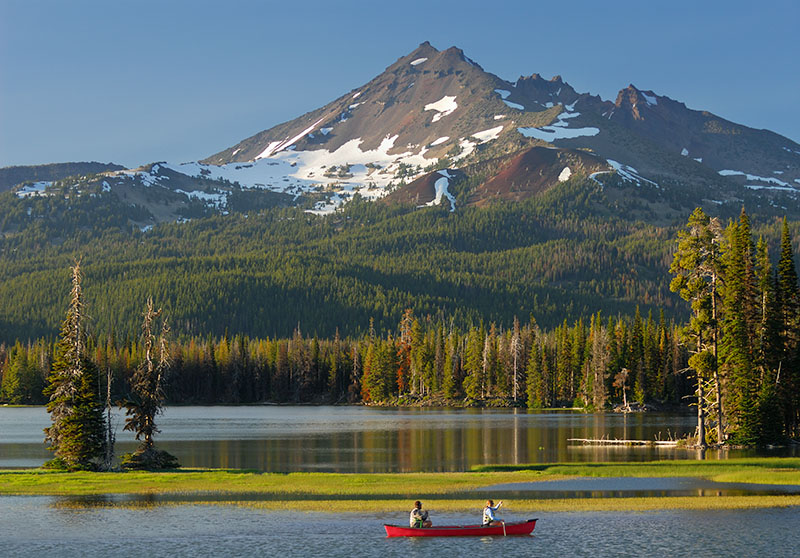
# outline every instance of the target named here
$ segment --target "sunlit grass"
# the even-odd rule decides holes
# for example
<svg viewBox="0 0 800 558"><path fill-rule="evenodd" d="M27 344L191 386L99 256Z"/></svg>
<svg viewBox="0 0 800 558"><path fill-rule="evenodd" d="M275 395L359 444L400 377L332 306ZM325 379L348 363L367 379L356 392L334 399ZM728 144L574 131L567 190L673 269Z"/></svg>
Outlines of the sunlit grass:
<svg viewBox="0 0 800 558"><path fill-rule="evenodd" d="M230 470L183 470L175 472L123 472L97 473L87 472L61 473L38 470L0 471L0 494L94 495L105 494L122 494L251 493L296 496L347 496L368 497L416 494L444 494L467 491L493 484L511 482L528 482L542 478L543 473L536 471L502 472L362 474L316 473L291 473L285 474ZM547 475L552 480L561 476Z"/></svg>
<svg viewBox="0 0 800 558"><path fill-rule="evenodd" d="M185 504L231 504L266 510L292 510L326 512L369 512L388 513L409 508L409 503L418 498L425 500L426 508L443 512L472 511L481 507L484 496L470 493L475 489L500 484L586 477L694 477L723 482L800 485L800 458L753 458L715 461L671 461L636 463L601 463L484 467L468 472L445 473L351 474L325 473L265 473L251 470L195 469L161 472L62 473L38 469L0 471L0 494L71 496L127 495L142 496L150 495L186 497ZM549 511L592 511L682 509L731 509L800 506L800 495L768 495L726 496L704 495L691 497L506 500L506 509L525 514ZM87 505L127 505L139 507L143 504L134 500L128 503L112 502ZM86 506L86 503L65 501L58 505Z"/></svg>
<svg viewBox="0 0 800 558"><path fill-rule="evenodd" d="M770 495L766 496L754 496L639 498L524 499L516 500L504 499L503 511L505 515L518 518L535 518L539 514L547 512L639 511L676 510L709 510L750 509L800 506L800 495ZM224 501L203 503L217 505L231 505L262 510L277 511L289 509L306 512L349 513L407 513L413 506L413 501L405 500L367 500L259 501ZM475 513L477 520L484 504L484 499L477 497L471 500L458 500L426 498L423 503L435 519L436 513Z"/></svg>
<svg viewBox="0 0 800 558"><path fill-rule="evenodd" d="M700 511L721 510L777 508L800 506L800 495L754 495L750 496L721 496L622 498L528 499L504 500L503 512L509 519L513 518L518 520L538 517L542 514L550 512L643 512L669 510L695 510ZM386 514L388 522L392 520L391 514L398 514L404 521L414 501L408 498L390 499L325 499L303 500L286 499L266 500L221 500L153 501L89 502L68 499L52 503L55 507L67 509L108 508L145 509L164 506L235 506L250 509L274 512L337 513L372 514ZM477 521L485 501L482 497L467 499L442 499L433 497L424 499L424 507L436 518L437 514L474 513Z"/></svg>
<svg viewBox="0 0 800 558"><path fill-rule="evenodd" d="M694 477L723 482L736 482L766 484L800 484L800 458L744 458L713 461L697 461L681 460L635 463L587 463L543 465L486 466L476 467L475 471L487 472L534 471L550 478L552 474L566 477L632 477L636 478L655 477Z"/></svg>

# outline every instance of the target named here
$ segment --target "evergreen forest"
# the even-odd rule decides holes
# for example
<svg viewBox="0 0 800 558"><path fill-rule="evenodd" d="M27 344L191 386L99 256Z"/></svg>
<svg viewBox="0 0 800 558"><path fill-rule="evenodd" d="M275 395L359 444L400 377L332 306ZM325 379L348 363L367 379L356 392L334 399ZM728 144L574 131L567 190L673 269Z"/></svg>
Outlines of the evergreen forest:
<svg viewBox="0 0 800 558"><path fill-rule="evenodd" d="M800 413L800 308L791 223L762 215L754 226L748 214L708 216L698 208L686 224L659 226L628 220L610 210L603 189L576 179L526 201L464 208L452 215L444 206L425 209L356 200L330 217L317 217L293 208L270 208L132 230L118 217L93 212L92 198L78 198L67 213L58 197L36 199L53 218L31 220L0 239L0 401L14 404L47 403L47 379L59 353L55 336L68 303L69 266L81 260L88 328L87 354L116 401L130 400L132 383L148 352L139 334L144 301L151 297L169 319L171 331L164 395L167 404L280 402L576 407L591 409L696 406L700 442L769 443L797 436Z"/></svg>

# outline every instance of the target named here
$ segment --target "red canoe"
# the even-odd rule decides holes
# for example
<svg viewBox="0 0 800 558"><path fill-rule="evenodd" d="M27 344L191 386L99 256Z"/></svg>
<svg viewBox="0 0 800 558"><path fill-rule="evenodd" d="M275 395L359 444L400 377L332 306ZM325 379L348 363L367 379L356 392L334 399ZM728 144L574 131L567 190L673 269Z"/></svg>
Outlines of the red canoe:
<svg viewBox="0 0 800 558"><path fill-rule="evenodd" d="M440 526L425 528L411 528L385 524L384 526L388 537L422 537L445 536L493 536L516 535L526 535L531 534L535 527L537 519L531 519L525 522L511 523L503 524L499 523L489 526L476 525L466 526Z"/></svg>

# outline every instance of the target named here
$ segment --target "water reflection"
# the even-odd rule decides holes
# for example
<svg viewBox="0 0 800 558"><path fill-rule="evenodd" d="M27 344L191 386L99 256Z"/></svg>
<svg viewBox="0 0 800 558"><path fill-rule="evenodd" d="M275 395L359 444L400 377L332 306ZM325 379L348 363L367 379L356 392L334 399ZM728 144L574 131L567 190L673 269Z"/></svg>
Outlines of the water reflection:
<svg viewBox="0 0 800 558"><path fill-rule="evenodd" d="M466 409L382 409L362 407L294 407L257 406L251 407L170 407L158 422L162 430L157 443L188 467L244 468L271 471L405 472L418 471L457 471L484 464L509 464L608 461L645 461L665 459L698 459L696 451L659 447L581 446L567 442L571 438L665 439L684 436L694 430L694 416L657 414L587 414L572 412L532 412L520 409L494 410ZM42 429L50 424L44 408L0 408L0 467L36 467L50 457L42 442ZM709 450L706 457L713 459L757 455L781 456L798 454L797 448L768 451L740 450L723 454ZM119 430L117 454L132 450L136 445L129 433ZM122 416L116 416L116 424L122 424Z"/></svg>

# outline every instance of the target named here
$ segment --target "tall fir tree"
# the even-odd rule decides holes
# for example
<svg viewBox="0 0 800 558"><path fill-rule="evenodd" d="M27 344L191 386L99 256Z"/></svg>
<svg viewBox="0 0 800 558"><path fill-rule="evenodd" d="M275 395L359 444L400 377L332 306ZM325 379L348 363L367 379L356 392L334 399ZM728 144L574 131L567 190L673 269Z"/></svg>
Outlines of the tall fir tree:
<svg viewBox="0 0 800 558"><path fill-rule="evenodd" d="M782 224L780 256L776 272L776 300L779 335L780 353L779 375L776 379L778 385L777 390L783 412L785 429L788 434L795 437L800 435L800 366L800 291L798 287L798 277L795 265L793 248L786 218L784 218Z"/></svg>
<svg viewBox="0 0 800 558"><path fill-rule="evenodd" d="M52 425L45 429L46 440L56 457L47 466L72 470L85 469L96 469L104 454L105 446L105 423L102 403L100 399L97 368L89 357L87 346L86 319L81 282L80 262L76 262L72 269L72 283L69 308L62 327L45 393L49 398L46 408L51 417Z"/></svg>
<svg viewBox="0 0 800 558"><path fill-rule="evenodd" d="M724 316L722 323L719 361L721 370L728 380L727 399L727 416L733 440L739 443L752 444L760 439L760 427L757 410L758 381L755 363L756 353L754 345L756 306L756 285L754 253L749 219L743 208L738 221L731 223L727 230L727 244L724 256L725 265Z"/></svg>
<svg viewBox="0 0 800 558"><path fill-rule="evenodd" d="M479 399L483 398L485 385L484 368L484 342L483 327L479 330L473 327L469 331L467 337L467 343L464 370L465 376L463 382L463 388L466 396L471 399Z"/></svg>
<svg viewBox="0 0 800 558"><path fill-rule="evenodd" d="M541 361L541 356L539 350L539 344L536 338L534 338L529 353L529 357L526 370L527 400L527 404L529 408L541 408L545 406L543 391L543 383Z"/></svg>

